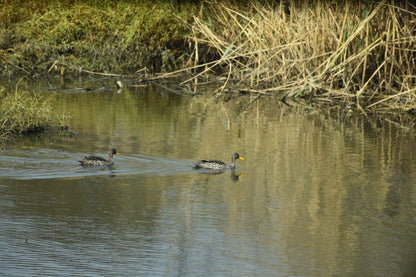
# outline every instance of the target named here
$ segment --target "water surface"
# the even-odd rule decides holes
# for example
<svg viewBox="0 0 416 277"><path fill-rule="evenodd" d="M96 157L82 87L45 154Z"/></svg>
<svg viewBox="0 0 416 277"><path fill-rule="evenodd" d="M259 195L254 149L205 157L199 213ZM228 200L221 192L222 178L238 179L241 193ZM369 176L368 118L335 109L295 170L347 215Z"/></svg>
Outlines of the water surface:
<svg viewBox="0 0 416 277"><path fill-rule="evenodd" d="M118 92L103 82L102 86L86 91L68 83L65 87L41 84L33 87L55 95L57 112L71 114L75 136L52 134L22 139L0 153L0 248L0 275L13 276L335 276L413 276L416 259L416 141L414 133L385 124L379 124L353 117L342 120L322 113L287 106L273 98L258 98L252 95L223 99L213 96L173 94L156 86L140 88L126 88ZM192 168L193 160L211 158L229 162L232 153L238 151L245 161L238 161L239 169L218 174L200 174ZM110 145L120 152L113 167L79 167L77 160L90 153L106 157Z"/></svg>

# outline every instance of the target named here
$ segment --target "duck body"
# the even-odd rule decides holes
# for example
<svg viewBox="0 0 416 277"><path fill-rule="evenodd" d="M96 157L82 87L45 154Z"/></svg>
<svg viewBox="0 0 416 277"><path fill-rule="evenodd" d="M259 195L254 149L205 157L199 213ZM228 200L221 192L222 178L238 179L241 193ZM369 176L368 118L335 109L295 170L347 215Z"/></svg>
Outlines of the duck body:
<svg viewBox="0 0 416 277"><path fill-rule="evenodd" d="M111 148L109 154L109 159L107 160L101 157L95 156L85 156L83 159L79 160L80 164L83 165L93 165L97 166L112 165L114 164L113 154L119 155L119 153L115 150L117 149Z"/></svg>
<svg viewBox="0 0 416 277"><path fill-rule="evenodd" d="M194 165L195 168L202 168L216 170L224 170L228 168L231 168L230 165L229 165L222 161L218 160L199 160L201 161L197 161Z"/></svg>
<svg viewBox="0 0 416 277"><path fill-rule="evenodd" d="M194 163L194 168L198 169L202 169L202 168L206 169L210 169L216 171L223 171L227 169L235 169L236 165L235 166L235 162L237 159L244 160L243 156L242 158L238 153L233 153L232 158L232 163L228 164L222 161L218 160L201 160Z"/></svg>

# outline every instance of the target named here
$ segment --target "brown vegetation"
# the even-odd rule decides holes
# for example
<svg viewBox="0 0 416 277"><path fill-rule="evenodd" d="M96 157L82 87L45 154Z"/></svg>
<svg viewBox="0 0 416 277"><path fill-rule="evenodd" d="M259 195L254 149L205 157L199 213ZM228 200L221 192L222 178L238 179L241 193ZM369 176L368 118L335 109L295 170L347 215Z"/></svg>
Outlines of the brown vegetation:
<svg viewBox="0 0 416 277"><path fill-rule="evenodd" d="M307 4L307 1L297 3L289 1L283 1L278 4L254 4L244 9L231 8L222 2L209 4L209 16L195 17L194 27L196 45L207 44L216 49L221 57L206 70L220 66L227 69L225 73L227 87L251 89L257 91L278 94L284 97L307 97L323 99L327 102L343 102L356 105L362 112L368 112L374 108L413 112L415 108L416 54L416 8L403 2L400 7L386 1L366 3L345 1L320 1ZM217 24L209 24L215 17Z"/></svg>

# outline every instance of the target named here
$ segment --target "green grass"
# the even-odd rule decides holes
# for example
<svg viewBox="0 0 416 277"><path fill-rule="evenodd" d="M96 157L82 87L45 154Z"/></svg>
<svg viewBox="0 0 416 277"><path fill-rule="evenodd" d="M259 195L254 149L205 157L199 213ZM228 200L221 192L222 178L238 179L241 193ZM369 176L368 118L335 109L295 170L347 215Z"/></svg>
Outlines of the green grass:
<svg viewBox="0 0 416 277"><path fill-rule="evenodd" d="M151 71L158 72L178 66L185 61L181 58L188 49L186 40L190 33L190 25L186 22L191 21L196 9L197 5L192 3L175 6L169 1L112 1L108 0L98 1L38 1L3 1L0 11L0 19L4 24L0 24L0 63L5 70L2 74L29 73L47 73L48 68L56 61L72 66L77 66L87 70L122 73L134 72L146 66ZM169 63L163 62L165 53L170 53Z"/></svg>
<svg viewBox="0 0 416 277"><path fill-rule="evenodd" d="M50 96L48 97L36 92L32 92L20 89L18 87L13 91L6 92L5 87L0 87L0 141L4 141L19 135L43 131L52 128L59 129L66 128L67 120L68 118L64 116L57 116L53 110L53 98Z"/></svg>

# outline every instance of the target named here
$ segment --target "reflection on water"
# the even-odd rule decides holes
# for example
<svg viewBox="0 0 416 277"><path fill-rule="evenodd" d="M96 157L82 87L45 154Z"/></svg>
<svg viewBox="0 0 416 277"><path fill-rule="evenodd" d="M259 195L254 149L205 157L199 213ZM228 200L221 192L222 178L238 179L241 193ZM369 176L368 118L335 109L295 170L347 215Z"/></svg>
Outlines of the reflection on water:
<svg viewBox="0 0 416 277"><path fill-rule="evenodd" d="M120 93L110 90L79 92L70 89L57 94L57 112L70 112L77 136L41 136L24 139L0 152L0 247L6 251L0 251L0 275L10 276L103 275L128 276L294 276L412 276L416 253L415 136L387 125L379 126L351 117L345 121L288 107L273 98L235 97L225 102L214 97L173 95L156 87L124 89ZM229 170L220 174L201 174L192 168L193 161L208 157L227 161L232 153L237 151L247 159L234 171ZM113 167L81 167L77 160L88 154L106 156L110 145L120 152Z"/></svg>

